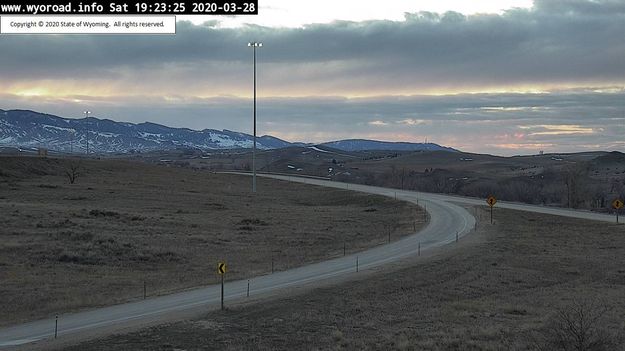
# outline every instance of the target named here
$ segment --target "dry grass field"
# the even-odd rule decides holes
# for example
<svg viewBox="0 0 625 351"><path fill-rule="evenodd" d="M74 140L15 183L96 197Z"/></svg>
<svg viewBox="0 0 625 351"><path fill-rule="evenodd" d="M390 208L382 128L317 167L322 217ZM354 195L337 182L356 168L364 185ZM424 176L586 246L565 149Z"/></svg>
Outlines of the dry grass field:
<svg viewBox="0 0 625 351"><path fill-rule="evenodd" d="M416 258L385 270L362 275L354 281L316 289L258 304L232 306L228 310L209 313L202 318L155 327L123 335L112 336L67 348L71 351L126 350L367 350L565 350L554 343L556 332L564 330L557 311L580 311L574 307L581 303L585 317L600 316L586 334L606 343L584 350L623 350L625 303L625 226L497 209L495 226L481 222L477 231L455 245L429 257ZM482 217L486 220L486 208L481 208Z"/></svg>
<svg viewBox="0 0 625 351"><path fill-rule="evenodd" d="M616 198L625 198L625 154L618 152L586 152L567 154L549 154L507 157L459 152L433 151L402 152L396 151L374 151L344 152L339 150L304 147L291 147L282 149L260 151L257 156L257 165L261 171L268 172L329 177L333 180L402 189L453 194L484 198L490 195L496 195L498 199L526 203L588 209L601 212L612 212L610 203ZM229 150L209 154L180 151L133 155L151 162L166 162L213 170L250 170L251 152L247 150Z"/></svg>
<svg viewBox="0 0 625 351"><path fill-rule="evenodd" d="M224 259L229 265L229 280L270 273L272 256L277 271L341 255L345 242L348 253L384 243L390 227L394 238L414 232L412 218L423 219L416 206L382 197L263 179L258 180L258 194L251 195L251 178L117 160L82 160L76 184L70 184L65 173L78 160L0 157L0 302L0 326L84 308L100 306L142 298L145 281L148 297L217 282L216 263Z"/></svg>

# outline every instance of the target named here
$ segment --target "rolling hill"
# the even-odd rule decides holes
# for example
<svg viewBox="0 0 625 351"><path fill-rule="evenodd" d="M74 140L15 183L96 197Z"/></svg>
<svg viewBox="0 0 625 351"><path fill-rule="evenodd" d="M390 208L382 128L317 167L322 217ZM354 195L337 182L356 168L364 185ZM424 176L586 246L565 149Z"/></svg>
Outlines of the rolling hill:
<svg viewBox="0 0 625 351"><path fill-rule="evenodd" d="M253 135L227 130L206 129L199 131L186 128L174 128L149 122L136 124L92 117L79 119L67 118L26 110L0 110L0 147L43 148L59 152L72 153L86 153L88 144L90 153L126 153L183 149L217 150L253 148ZM358 139L349 139L330 142L318 145L344 151L387 150L409 151L424 150L432 151L439 150L456 151L433 143L400 143ZM302 143L293 143L268 135L257 137L257 147L261 150L277 149L294 146L313 145Z"/></svg>

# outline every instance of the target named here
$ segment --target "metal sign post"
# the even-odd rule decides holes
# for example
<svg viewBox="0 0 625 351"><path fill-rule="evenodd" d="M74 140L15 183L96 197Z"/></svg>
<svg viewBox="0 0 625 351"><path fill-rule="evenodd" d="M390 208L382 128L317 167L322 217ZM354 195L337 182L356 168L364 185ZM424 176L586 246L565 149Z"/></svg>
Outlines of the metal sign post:
<svg viewBox="0 0 625 351"><path fill-rule="evenodd" d="M224 277L227 270L226 263L224 262L219 262L218 265L218 272L221 276L221 310L224 310Z"/></svg>
<svg viewBox="0 0 625 351"><path fill-rule="evenodd" d="M495 197L491 195L491 196L488 197L486 201L487 203L490 207L490 219L492 225L493 223L493 208L497 201Z"/></svg>
<svg viewBox="0 0 625 351"><path fill-rule="evenodd" d="M624 202L623 201L619 199L615 199L612 203L612 207L616 210L616 222L618 225L619 221L619 213L621 208L623 208L624 204Z"/></svg>

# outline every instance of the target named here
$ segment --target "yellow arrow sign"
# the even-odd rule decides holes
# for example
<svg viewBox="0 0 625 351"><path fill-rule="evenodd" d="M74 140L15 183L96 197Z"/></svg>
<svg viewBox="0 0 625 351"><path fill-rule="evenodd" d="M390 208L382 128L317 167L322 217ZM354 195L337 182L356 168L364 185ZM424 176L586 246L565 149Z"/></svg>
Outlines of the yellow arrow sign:
<svg viewBox="0 0 625 351"><path fill-rule="evenodd" d="M497 201L495 197L493 196L489 196L486 201L489 206L492 207L496 204Z"/></svg>
<svg viewBox="0 0 625 351"><path fill-rule="evenodd" d="M227 271L226 263L224 262L219 262L218 265L218 273L221 275L225 274Z"/></svg>
<svg viewBox="0 0 625 351"><path fill-rule="evenodd" d="M617 199L613 201L612 205L614 209L619 209L623 208L624 204L623 200Z"/></svg>

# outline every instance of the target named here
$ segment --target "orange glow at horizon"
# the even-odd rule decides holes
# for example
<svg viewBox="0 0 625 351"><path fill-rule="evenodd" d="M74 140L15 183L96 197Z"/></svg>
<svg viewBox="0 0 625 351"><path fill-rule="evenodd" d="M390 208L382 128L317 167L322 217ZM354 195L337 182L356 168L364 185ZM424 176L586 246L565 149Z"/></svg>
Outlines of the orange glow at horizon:
<svg viewBox="0 0 625 351"><path fill-rule="evenodd" d="M9 82L4 88L0 88L0 94L8 94L23 97L31 97L35 96L48 98L71 99L75 96L101 98L144 96L159 97L166 98L171 96L188 98L207 99L226 96L246 99L252 96L251 86L217 86L208 83L170 82L166 84L160 81L167 81L166 76L152 80L137 81L133 79L109 80L90 79L82 80L47 80L13 83ZM594 89L593 92L604 93L619 92L625 90L625 84L616 87L613 83L578 84L524 85L469 87L400 88L396 89L384 87L378 89L370 87L366 90L362 88L329 89L323 86L312 86L302 83L301 86L289 85L279 87L259 85L257 92L259 99L280 98L337 97L349 99L362 99L389 96L399 97L422 96L447 96L467 94L542 94L573 89ZM603 86L608 88L587 88Z"/></svg>
<svg viewBox="0 0 625 351"><path fill-rule="evenodd" d="M560 135L590 134L598 132L595 128L585 127L578 125L573 125L564 124L560 125L547 125L525 126L519 126L519 128L524 130L539 129L544 129L540 131L533 131L528 133L529 136L540 136L551 135L555 136Z"/></svg>

